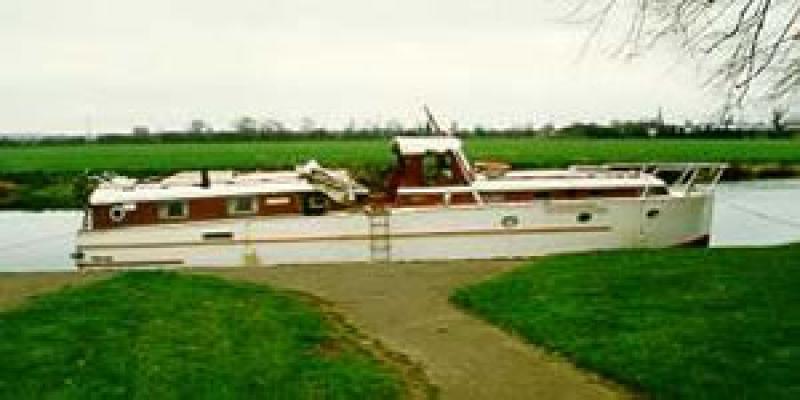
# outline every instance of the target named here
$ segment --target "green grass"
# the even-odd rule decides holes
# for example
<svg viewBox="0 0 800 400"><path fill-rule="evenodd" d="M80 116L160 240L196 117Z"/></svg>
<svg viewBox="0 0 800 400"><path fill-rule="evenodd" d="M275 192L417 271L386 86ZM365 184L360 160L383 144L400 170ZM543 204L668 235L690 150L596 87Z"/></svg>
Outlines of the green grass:
<svg viewBox="0 0 800 400"><path fill-rule="evenodd" d="M87 170L94 175L107 170L131 176L165 175L185 169L290 169L311 159L316 159L326 166L349 169L361 181L371 187L381 187L393 160L388 139L343 139L339 140L313 140L216 143L100 144L0 146L0 186L5 181L15 183L16 190L11 193L0 193L0 209L22 209L77 208L82 206L81 198L73 192L73 183ZM486 138L474 138L466 140L466 151L472 160L491 160L508 162L519 168L556 167L584 163L664 161L670 162L693 161L728 162L735 165L725 173L726 180L764 177L786 177L800 174L800 140L757 139L727 140L689 139L626 139L620 140L586 139Z"/></svg>
<svg viewBox="0 0 800 400"><path fill-rule="evenodd" d="M236 168L240 169L263 168L267 169L286 168L314 158L326 165L353 168L385 168L391 163L392 157L387 140L363 140L285 141L244 143L162 144L107 144L7 147L0 147L0 173L41 172L64 172L90 170L147 171L161 172L195 168ZM467 141L467 151L473 159L491 159L504 161L526 167L550 167L578 163L629 161L719 161L745 163L800 163L800 140L596 140L562 139L557 140L493 138L489 139L471 139Z"/></svg>
<svg viewBox="0 0 800 400"><path fill-rule="evenodd" d="M776 248L639 250L547 257L522 268L477 285L460 289L453 294L451 301L487 320L532 342L565 356L578 364L660 399L798 399L800 395L800 244Z"/></svg>
<svg viewBox="0 0 800 400"><path fill-rule="evenodd" d="M316 309L291 295L252 284L234 283L208 277L143 272L124 274L90 286L68 289L38 298L22 308L0 314L0 399L242 399L253 398L284 399L388 399L401 397L402 387L395 375L339 334Z"/></svg>

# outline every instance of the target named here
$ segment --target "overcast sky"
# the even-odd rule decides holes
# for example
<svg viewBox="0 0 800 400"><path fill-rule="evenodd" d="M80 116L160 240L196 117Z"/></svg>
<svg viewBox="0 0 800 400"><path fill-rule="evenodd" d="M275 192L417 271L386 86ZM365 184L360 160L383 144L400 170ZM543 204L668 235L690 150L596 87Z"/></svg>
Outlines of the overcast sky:
<svg viewBox="0 0 800 400"><path fill-rule="evenodd" d="M343 126L351 117L360 123L395 118L409 124L421 118L422 103L465 126L477 124L500 126L530 122L536 124L652 117L661 105L669 121L708 118L717 100L711 92L701 88L702 76L689 62L676 65L674 53L662 49L629 64L597 50L580 59L587 28L566 23L563 19L574 0L433 0L230 0L224 1L166 0L8 0L0 3L0 46L4 55L0 62L0 132L84 132L89 124L95 132L130 131L132 125L143 124L155 130L185 128L191 119L203 119L222 129L240 115L283 120L294 126L305 115L329 127Z"/></svg>

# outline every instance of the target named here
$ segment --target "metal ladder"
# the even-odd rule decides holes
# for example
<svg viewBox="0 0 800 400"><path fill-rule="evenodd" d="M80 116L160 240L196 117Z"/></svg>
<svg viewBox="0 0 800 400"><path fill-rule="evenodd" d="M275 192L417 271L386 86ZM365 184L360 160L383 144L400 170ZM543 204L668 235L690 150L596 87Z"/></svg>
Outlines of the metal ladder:
<svg viewBox="0 0 800 400"><path fill-rule="evenodd" d="M368 214L369 224L370 252L370 258L371 262L376 263L380 262L387 263L391 261L391 250L390 213L386 210L377 210Z"/></svg>

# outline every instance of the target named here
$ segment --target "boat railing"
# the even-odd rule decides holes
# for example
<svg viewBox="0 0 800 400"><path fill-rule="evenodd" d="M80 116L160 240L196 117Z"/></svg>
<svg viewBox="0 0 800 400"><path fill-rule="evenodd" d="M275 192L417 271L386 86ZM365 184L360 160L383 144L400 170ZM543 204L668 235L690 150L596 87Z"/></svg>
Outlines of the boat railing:
<svg viewBox="0 0 800 400"><path fill-rule="evenodd" d="M671 192L686 194L698 191L708 193L712 193L729 165L725 163L703 162L679 163L664 163L652 162L650 163L615 163L606 165L609 170L637 170L643 173L656 176L663 180L667 185Z"/></svg>

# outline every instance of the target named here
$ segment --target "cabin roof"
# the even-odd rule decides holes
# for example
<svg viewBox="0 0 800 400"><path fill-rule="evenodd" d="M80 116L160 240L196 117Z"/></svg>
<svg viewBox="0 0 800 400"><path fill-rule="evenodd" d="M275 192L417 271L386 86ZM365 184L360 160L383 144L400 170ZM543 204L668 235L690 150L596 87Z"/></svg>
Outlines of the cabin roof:
<svg viewBox="0 0 800 400"><path fill-rule="evenodd" d="M475 181L474 186L475 189L483 191L526 190L576 189L602 189L625 188L641 188L651 186L664 186L664 182L656 177L644 175L640 177L630 178L587 178L583 177L567 178L519 179L507 180L503 179Z"/></svg>
<svg viewBox="0 0 800 400"><path fill-rule="evenodd" d="M191 186L163 187L157 184L140 184L130 188L97 188L90 197L90 205L106 205L110 204L178 200L204 198L242 196L262 194L277 194L313 192L317 191L312 185L304 182L295 183L262 183L244 184L240 183L230 184L212 184L207 188L199 186Z"/></svg>
<svg viewBox="0 0 800 400"><path fill-rule="evenodd" d="M310 182L297 171L235 173L228 171L209 171L209 187L202 187L202 174L198 171L186 171L153 182L141 181L125 177L116 177L103 183L92 192L89 201L90 205L104 205L126 203L165 201L204 198L246 196L265 194L277 194L318 192L319 188ZM343 179L350 179L346 172L329 170L326 172ZM354 193L367 194L367 190L358 184L353 187Z"/></svg>
<svg viewBox="0 0 800 400"><path fill-rule="evenodd" d="M536 191L578 189L590 190L595 189L610 189L639 188L659 186L665 186L664 182L656 177L647 175L634 178L585 178L581 177L571 178L558 177L550 178L543 177L539 179L507 179L477 180L470 186L428 187L409 187L399 188L397 192L406 194L421 193L460 192L469 192L473 191L486 192L527 191Z"/></svg>
<svg viewBox="0 0 800 400"><path fill-rule="evenodd" d="M460 152L462 146L461 139L454 137L437 136L435 137L408 137L400 136L394 138L393 143L396 149L403 155L417 155L429 153L434 153L438 154L450 152Z"/></svg>

